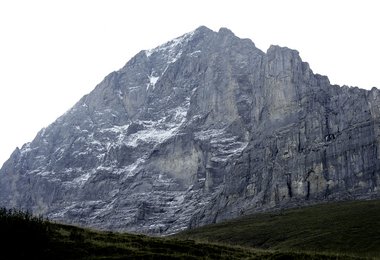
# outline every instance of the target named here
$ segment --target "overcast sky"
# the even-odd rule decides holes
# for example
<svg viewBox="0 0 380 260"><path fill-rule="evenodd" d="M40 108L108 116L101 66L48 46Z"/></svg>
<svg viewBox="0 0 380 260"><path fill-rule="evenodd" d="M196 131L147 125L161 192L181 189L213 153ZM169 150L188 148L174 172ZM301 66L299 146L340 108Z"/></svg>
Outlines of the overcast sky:
<svg viewBox="0 0 380 260"><path fill-rule="evenodd" d="M308 1L302 0L264 0L260 1L246 0L223 1L203 0L182 1L178 0L150 0L126 1L106 0L102 1L90 0L64 0L60 1L48 0L44 1L38 0L0 0L0 167L16 147L32 140L40 129L47 126L72 106L84 95L91 91L107 74L122 67L130 58L142 49L149 49L203 25L215 30L224 27L230 28L238 37L252 39L256 46L266 52L271 43L299 50L302 59L308 62L315 73L327 75L334 84L354 86L369 89L374 86L380 87L379 48L380 2L376 0L349 1L329 0Z"/></svg>

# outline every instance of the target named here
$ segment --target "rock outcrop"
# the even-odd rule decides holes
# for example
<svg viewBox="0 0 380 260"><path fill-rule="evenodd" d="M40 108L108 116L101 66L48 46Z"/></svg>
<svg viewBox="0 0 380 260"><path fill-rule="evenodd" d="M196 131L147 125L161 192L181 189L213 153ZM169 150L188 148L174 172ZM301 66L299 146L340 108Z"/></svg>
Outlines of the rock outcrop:
<svg viewBox="0 0 380 260"><path fill-rule="evenodd" d="M16 150L0 170L0 206L21 208L60 221L105 229L156 234L171 234L190 227L216 222L251 212L316 203L321 201L379 197L380 177L380 94L378 89L367 90L331 85L327 77L314 74L307 63L302 61L297 51L272 45L265 53L256 48L252 40L239 38L224 27L217 32L201 27L152 50L140 52L121 69L108 75L92 92L85 96L70 110L45 129L41 130L33 141Z"/></svg>

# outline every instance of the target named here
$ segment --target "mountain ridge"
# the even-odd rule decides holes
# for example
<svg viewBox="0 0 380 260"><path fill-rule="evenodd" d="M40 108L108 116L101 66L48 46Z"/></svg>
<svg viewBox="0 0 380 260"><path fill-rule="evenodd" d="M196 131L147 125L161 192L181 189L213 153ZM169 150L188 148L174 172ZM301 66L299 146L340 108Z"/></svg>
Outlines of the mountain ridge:
<svg viewBox="0 0 380 260"><path fill-rule="evenodd" d="M0 205L26 209L38 214L43 214L54 220L106 229L157 234L171 234L187 228L211 223L238 216L249 210L257 211L297 204L304 205L320 201L379 196L379 118L380 112L377 88L370 91L331 85L327 77L312 73L308 63L302 61L297 51L273 45L265 53L255 47L253 41L236 37L229 29L221 28L217 33L203 26L153 49L139 52L119 70L111 73L90 93L79 100L75 106L45 129L41 130L33 141L16 150L0 170Z"/></svg>

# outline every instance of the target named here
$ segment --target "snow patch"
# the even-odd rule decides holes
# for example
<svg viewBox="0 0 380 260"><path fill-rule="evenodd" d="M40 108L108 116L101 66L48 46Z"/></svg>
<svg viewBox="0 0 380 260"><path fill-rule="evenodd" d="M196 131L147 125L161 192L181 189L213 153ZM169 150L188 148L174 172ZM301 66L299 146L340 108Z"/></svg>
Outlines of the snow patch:
<svg viewBox="0 0 380 260"><path fill-rule="evenodd" d="M184 201L185 197L182 193L181 195L175 197L173 201L169 202L169 204L173 205L171 206L177 205L181 205Z"/></svg>
<svg viewBox="0 0 380 260"><path fill-rule="evenodd" d="M105 203L105 207L98 210L95 214L95 216L96 216L103 213L109 213L111 210L112 209L114 208L114 205L117 199L116 198L109 203Z"/></svg>
<svg viewBox="0 0 380 260"><path fill-rule="evenodd" d="M74 179L72 182L74 185L83 186L84 183L87 182L91 175L91 172L88 172Z"/></svg>
<svg viewBox="0 0 380 260"><path fill-rule="evenodd" d="M40 136L43 137L45 136L46 131L46 127L42 128L42 129L40 133Z"/></svg>
<svg viewBox="0 0 380 260"><path fill-rule="evenodd" d="M212 149L212 156L209 160L216 162L224 162L228 160L232 157L236 155L241 153L247 146L249 142L245 142L239 141L239 136L234 136L228 133L223 129L208 129L210 130L205 130L195 133L195 138L204 141L209 141Z"/></svg>
<svg viewBox="0 0 380 260"><path fill-rule="evenodd" d="M206 140L219 137L220 136L224 134L225 130L223 129L208 129L210 130L205 130L198 132L195 133L195 138L203 141Z"/></svg>
<svg viewBox="0 0 380 260"><path fill-rule="evenodd" d="M159 52L164 54L166 59L168 63L173 63L182 55L181 46L186 43L191 39L195 32L196 31L191 32L183 35L168 42L153 49L147 50L146 49L145 54L148 58L155 53Z"/></svg>
<svg viewBox="0 0 380 260"><path fill-rule="evenodd" d="M37 176L44 176L42 177L54 175L56 173L53 171L44 171L36 173L36 171L32 171L34 172L30 172L29 174L35 174Z"/></svg>
<svg viewBox="0 0 380 260"><path fill-rule="evenodd" d="M121 90L122 89L118 89L117 94L120 100L121 99L122 101L123 98L123 94Z"/></svg>
<svg viewBox="0 0 380 260"><path fill-rule="evenodd" d="M107 166L100 165L102 166L99 166L95 169L98 171L113 171L114 168L111 166L105 167Z"/></svg>
<svg viewBox="0 0 380 260"><path fill-rule="evenodd" d="M137 172L136 170L141 164L145 162L146 161L142 158L138 158L135 163L129 165L120 170L120 172L128 173L126 175L127 178L135 176Z"/></svg>
<svg viewBox="0 0 380 260"><path fill-rule="evenodd" d="M150 83L151 84L154 86L158 80L159 78L160 77L151 76L149 77Z"/></svg>
<svg viewBox="0 0 380 260"><path fill-rule="evenodd" d="M160 77L156 76L155 77L153 72L149 77L148 75L149 81L149 83L147 85L147 91L151 86L154 90L155 87L155 83L156 84Z"/></svg>
<svg viewBox="0 0 380 260"><path fill-rule="evenodd" d="M82 187L89 179L94 173L95 175L95 169L93 169L90 171L84 172L82 168L80 167L76 168L67 168L62 172L59 173L63 176L67 175L69 176L73 174L80 174L79 176L75 178L70 181L65 181L62 183L64 186L73 187Z"/></svg>
<svg viewBox="0 0 380 260"><path fill-rule="evenodd" d="M102 145L103 144L94 138L94 133L91 133L88 137L89 142L87 143L89 143L93 146L99 146L101 147Z"/></svg>
<svg viewBox="0 0 380 260"><path fill-rule="evenodd" d="M198 54L202 53L200 52L202 51L199 50L195 51L187 55L191 57L196 56L198 57Z"/></svg>
<svg viewBox="0 0 380 260"><path fill-rule="evenodd" d="M153 53L154 53L155 49L148 49L150 50L145 50L145 54L148 59Z"/></svg>
<svg viewBox="0 0 380 260"><path fill-rule="evenodd" d="M117 145L121 145L125 139L127 135L128 127L131 125L129 124L125 124L127 125L117 126L118 125L109 128L101 129L99 132L103 134L106 133L111 133L117 137L116 142L113 144ZM112 147L111 143L107 143L107 149L108 151L111 145ZM93 140L92 143L99 143L101 146L101 143L95 140ZM93 139L93 134L92 137Z"/></svg>
<svg viewBox="0 0 380 260"><path fill-rule="evenodd" d="M137 132L126 137L125 144L133 147L137 147L141 143L161 143L165 141L171 137L176 134L181 125L185 122L187 113L189 108L189 102L186 101L180 106L169 111L169 115L172 115L172 119L170 122L166 122L167 116L164 117L156 121L139 121L138 123L142 124L146 129Z"/></svg>
<svg viewBox="0 0 380 260"><path fill-rule="evenodd" d="M170 137L171 137L177 128L175 126L174 128L165 130L152 128L145 130L143 130L131 135L127 138L127 143L129 146L136 147L138 146L140 142L150 143L151 142L157 143L161 143L163 142Z"/></svg>
<svg viewBox="0 0 380 260"><path fill-rule="evenodd" d="M117 125L110 128L101 129L100 132L100 133L104 133L111 132L116 133L118 134L123 133L129 129L127 128L131 125L129 124L125 124L127 125L117 126Z"/></svg>
<svg viewBox="0 0 380 260"><path fill-rule="evenodd" d="M131 92L132 92L141 88L141 86L132 86L134 87L130 87L127 89Z"/></svg>

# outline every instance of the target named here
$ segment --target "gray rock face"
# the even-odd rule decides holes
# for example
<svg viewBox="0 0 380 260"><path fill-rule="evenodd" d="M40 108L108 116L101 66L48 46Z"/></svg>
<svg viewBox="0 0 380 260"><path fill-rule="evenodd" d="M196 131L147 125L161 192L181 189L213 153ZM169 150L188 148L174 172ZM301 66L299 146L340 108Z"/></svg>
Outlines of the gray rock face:
<svg viewBox="0 0 380 260"><path fill-rule="evenodd" d="M222 28L217 32L202 27L151 50L140 52L121 69L108 75L91 93L83 97L76 105L47 128L40 131L33 141L16 150L0 170L0 206L26 209L59 221L106 229L156 234L169 234L191 227L219 221L252 212L332 200L379 197L380 175L380 92L375 88L370 91L354 88L331 86L327 77L313 74L308 64L302 61L297 51L272 45L265 53L256 48L251 40L237 38L230 30Z"/></svg>

